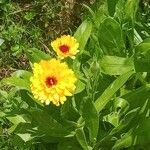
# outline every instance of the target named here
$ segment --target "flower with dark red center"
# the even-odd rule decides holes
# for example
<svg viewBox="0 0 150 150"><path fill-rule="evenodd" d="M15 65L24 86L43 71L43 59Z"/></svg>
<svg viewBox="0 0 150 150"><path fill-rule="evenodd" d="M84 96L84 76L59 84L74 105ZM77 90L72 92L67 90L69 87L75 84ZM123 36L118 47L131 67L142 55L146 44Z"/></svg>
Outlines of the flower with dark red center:
<svg viewBox="0 0 150 150"><path fill-rule="evenodd" d="M33 68L33 75L31 78L31 90L35 98L39 100L47 105L51 102L57 106L64 103L66 100L66 96L72 96L75 89L76 88L75 83L77 79L76 78L74 72L70 69L69 68L67 64L55 59L48 60L50 61L43 60L39 63L34 63Z"/></svg>
<svg viewBox="0 0 150 150"><path fill-rule="evenodd" d="M75 38L69 35L64 35L51 42L51 45L54 50L57 54L60 59L62 59L66 57L70 57L74 59L76 54L80 51L78 51L79 44Z"/></svg>

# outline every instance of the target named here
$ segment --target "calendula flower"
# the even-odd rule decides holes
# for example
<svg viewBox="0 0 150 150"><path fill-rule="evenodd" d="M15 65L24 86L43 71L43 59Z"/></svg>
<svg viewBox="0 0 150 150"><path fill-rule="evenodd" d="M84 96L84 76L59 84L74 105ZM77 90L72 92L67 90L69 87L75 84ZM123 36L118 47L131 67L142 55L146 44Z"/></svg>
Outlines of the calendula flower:
<svg viewBox="0 0 150 150"><path fill-rule="evenodd" d="M31 90L35 98L39 100L47 105L49 105L51 101L54 105L58 106L66 101L66 96L72 96L75 89L76 88L75 83L77 79L76 78L74 72L70 69L69 69L67 64L58 60L54 59L50 59L52 60L43 60L39 63L34 63L33 66L33 75L30 80L31 82Z"/></svg>
<svg viewBox="0 0 150 150"><path fill-rule="evenodd" d="M55 50L57 54L60 59L62 59L66 57L72 57L70 58L74 59L76 54L80 51L78 51L79 44L75 38L69 35L64 35L51 42L51 45L54 50L54 52Z"/></svg>

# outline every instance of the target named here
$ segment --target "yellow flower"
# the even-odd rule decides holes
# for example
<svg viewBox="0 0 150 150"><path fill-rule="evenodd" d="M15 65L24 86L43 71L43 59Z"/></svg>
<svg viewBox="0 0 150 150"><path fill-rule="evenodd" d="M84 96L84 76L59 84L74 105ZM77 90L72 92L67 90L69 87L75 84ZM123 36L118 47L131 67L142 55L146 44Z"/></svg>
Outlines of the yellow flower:
<svg viewBox="0 0 150 150"><path fill-rule="evenodd" d="M54 52L55 50L57 54L60 59L62 59L66 57L72 57L70 58L74 59L76 54L80 51L78 51L79 44L74 37L73 37L69 35L64 35L51 42L51 45L54 50Z"/></svg>
<svg viewBox="0 0 150 150"><path fill-rule="evenodd" d="M67 64L55 59L48 60L50 61L43 60L39 63L34 63L33 68L33 75L30 80L31 82L31 90L35 98L39 100L47 105L51 104L50 103L51 101L54 105L58 106L66 101L66 96L72 96L75 89L76 88L75 83L77 79L76 78L74 72L70 69L69 69Z"/></svg>

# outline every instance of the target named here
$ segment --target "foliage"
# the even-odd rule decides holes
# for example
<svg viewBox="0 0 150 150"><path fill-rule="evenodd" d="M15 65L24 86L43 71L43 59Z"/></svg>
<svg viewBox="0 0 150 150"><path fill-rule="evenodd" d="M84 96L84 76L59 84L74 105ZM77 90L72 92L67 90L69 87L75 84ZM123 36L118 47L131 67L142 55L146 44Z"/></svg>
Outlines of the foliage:
<svg viewBox="0 0 150 150"><path fill-rule="evenodd" d="M78 78L78 82L74 96L68 99L62 106L58 107L51 104L48 106L44 106L32 96L30 89L30 82L31 70L27 71L23 70L18 70L9 77L2 80L0 93L1 99L0 115L2 140L0 142L3 143L0 148L3 149L14 146L14 149L40 149L45 150L50 149L55 150L67 150L71 149L78 150L101 150L138 149L143 149L148 150L150 143L150 130L149 132L150 117L149 113L150 103L149 99L150 97L150 57L149 53L150 47L150 34L147 21L144 17L140 17L143 8L139 7L140 1L134 0L115 0L113 4L111 0L105 0L103 1L96 1L91 8L85 5L88 11L85 19L78 28L74 35L80 45L79 52L74 60L67 59L65 60L75 72ZM34 45L37 49L31 49L26 54L31 63L37 62L42 59L51 59L48 53L41 51L38 45ZM36 14L26 14L25 19L29 20L37 15ZM5 136L11 140L4 144ZM27 30L16 28L22 33ZM17 39L20 39L19 34ZM148 6L146 4L146 11ZM143 12L147 14L150 12Z"/></svg>
<svg viewBox="0 0 150 150"><path fill-rule="evenodd" d="M72 30L76 28L76 25L79 25L79 22L74 19L73 18L71 22L72 13L70 4L65 3L65 1L55 0L23 0L25 1L17 0L1 0L0 3L0 60L0 67L5 69L14 71L14 69L30 69L28 59L25 54L31 48L36 48L43 51L47 52L51 55L52 51L51 50L49 41L64 33L70 33L72 28ZM0 70L0 79L4 74L5 70ZM79 10L80 14L82 12Z"/></svg>

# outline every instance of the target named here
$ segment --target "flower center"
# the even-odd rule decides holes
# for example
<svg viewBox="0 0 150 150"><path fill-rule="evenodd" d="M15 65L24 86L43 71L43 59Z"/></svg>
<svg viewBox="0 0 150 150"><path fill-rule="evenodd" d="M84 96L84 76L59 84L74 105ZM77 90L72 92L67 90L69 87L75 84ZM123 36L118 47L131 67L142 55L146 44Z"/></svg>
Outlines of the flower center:
<svg viewBox="0 0 150 150"><path fill-rule="evenodd" d="M69 52L69 48L70 50L69 46L65 45L61 45L60 47L59 45L59 48L62 53L66 53Z"/></svg>
<svg viewBox="0 0 150 150"><path fill-rule="evenodd" d="M47 87L52 87L52 86L57 84L57 81L55 77L47 77L45 82Z"/></svg>

